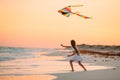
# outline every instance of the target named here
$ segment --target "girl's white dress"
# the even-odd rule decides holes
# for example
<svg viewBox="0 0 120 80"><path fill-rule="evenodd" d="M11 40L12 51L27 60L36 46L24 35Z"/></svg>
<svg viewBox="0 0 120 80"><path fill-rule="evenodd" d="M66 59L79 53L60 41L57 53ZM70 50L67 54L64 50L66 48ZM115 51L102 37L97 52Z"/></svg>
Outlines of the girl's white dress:
<svg viewBox="0 0 120 80"><path fill-rule="evenodd" d="M73 60L75 62L82 61L83 59L83 57L80 53L78 56L76 52L74 55L69 57L69 60Z"/></svg>
<svg viewBox="0 0 120 80"><path fill-rule="evenodd" d="M69 60L73 60L75 62L82 61L83 60L83 56L82 55L78 55L76 54L74 55L70 57L69 56Z"/></svg>

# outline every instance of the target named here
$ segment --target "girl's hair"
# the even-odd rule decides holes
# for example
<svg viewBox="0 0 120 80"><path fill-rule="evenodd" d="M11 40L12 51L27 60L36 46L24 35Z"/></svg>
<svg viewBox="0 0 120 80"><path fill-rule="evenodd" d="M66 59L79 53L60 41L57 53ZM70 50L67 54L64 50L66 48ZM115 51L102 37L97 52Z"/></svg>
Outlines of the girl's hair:
<svg viewBox="0 0 120 80"><path fill-rule="evenodd" d="M75 40L71 40L71 44L77 54L79 54L79 53Z"/></svg>

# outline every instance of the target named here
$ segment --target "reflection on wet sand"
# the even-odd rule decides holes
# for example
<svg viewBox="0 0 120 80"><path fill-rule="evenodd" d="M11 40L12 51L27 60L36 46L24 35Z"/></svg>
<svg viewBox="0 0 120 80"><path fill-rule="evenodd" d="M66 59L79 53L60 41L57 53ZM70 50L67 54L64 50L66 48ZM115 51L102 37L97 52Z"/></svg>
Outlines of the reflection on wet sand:
<svg viewBox="0 0 120 80"><path fill-rule="evenodd" d="M47 75L31 75L29 76L0 76L0 80L52 80L56 78L55 76Z"/></svg>

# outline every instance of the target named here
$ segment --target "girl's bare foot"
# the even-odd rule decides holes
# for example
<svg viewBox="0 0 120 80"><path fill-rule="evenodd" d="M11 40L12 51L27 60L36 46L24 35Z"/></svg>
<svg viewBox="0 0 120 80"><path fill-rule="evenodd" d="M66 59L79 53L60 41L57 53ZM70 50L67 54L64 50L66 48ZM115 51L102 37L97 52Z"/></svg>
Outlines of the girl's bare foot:
<svg viewBox="0 0 120 80"><path fill-rule="evenodd" d="M85 68L84 71L87 71Z"/></svg>
<svg viewBox="0 0 120 80"><path fill-rule="evenodd" d="M74 72L74 70L71 71Z"/></svg>

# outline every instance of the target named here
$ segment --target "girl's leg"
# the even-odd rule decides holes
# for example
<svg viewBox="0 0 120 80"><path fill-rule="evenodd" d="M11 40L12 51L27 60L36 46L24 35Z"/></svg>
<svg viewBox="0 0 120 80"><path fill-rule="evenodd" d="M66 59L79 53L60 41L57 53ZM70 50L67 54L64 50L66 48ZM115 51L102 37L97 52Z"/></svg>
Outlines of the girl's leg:
<svg viewBox="0 0 120 80"><path fill-rule="evenodd" d="M78 64L85 70L83 71L87 71L85 67L81 64L81 61L78 61Z"/></svg>
<svg viewBox="0 0 120 80"><path fill-rule="evenodd" d="M72 71L74 71L73 64L73 60L68 61L70 62L70 64Z"/></svg>

